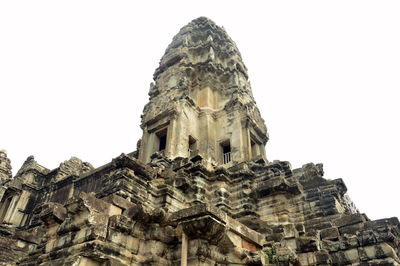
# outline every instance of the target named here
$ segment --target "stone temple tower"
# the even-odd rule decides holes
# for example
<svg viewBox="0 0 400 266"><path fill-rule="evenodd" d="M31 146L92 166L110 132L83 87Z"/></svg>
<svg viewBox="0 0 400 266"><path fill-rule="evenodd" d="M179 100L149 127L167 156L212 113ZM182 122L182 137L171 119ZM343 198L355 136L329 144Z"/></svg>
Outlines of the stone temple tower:
<svg viewBox="0 0 400 266"><path fill-rule="evenodd" d="M323 165L310 163L294 170L288 161L267 161L264 148L268 138L267 131L253 98L245 67L237 48L225 31L206 18L197 18L181 29L167 49L154 76L155 83L150 86L150 102L145 106L142 118L143 137L136 152L119 155L110 162L97 168L75 157L63 162L56 169L47 169L30 156L13 177L10 162L5 153L0 151L0 265L40 266L61 265L88 266L180 266L237 265L261 266L384 265L400 265L400 222L396 217L372 221L366 215L359 212L347 194L347 189L342 179L324 179Z"/></svg>
<svg viewBox="0 0 400 266"><path fill-rule="evenodd" d="M149 162L152 154L158 151L163 153L167 158L186 157L192 158L199 155L208 168L219 165L231 166L233 162L240 162L257 158L266 160L265 145L268 140L268 135L266 127L254 100L245 65L235 44L223 29L210 20L201 16L182 28L168 47L154 74L154 82L150 87L150 101L144 108L142 119L143 136L139 154L142 161Z"/></svg>

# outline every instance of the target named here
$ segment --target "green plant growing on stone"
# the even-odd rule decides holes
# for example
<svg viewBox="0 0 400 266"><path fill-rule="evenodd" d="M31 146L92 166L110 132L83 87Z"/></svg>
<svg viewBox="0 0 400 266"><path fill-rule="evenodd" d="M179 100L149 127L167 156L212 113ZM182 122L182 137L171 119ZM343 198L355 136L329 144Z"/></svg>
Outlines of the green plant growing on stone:
<svg viewBox="0 0 400 266"><path fill-rule="evenodd" d="M269 246L265 246L262 251L263 251L265 258L265 262L268 266L268 264L272 264L276 263L276 246L273 244Z"/></svg>

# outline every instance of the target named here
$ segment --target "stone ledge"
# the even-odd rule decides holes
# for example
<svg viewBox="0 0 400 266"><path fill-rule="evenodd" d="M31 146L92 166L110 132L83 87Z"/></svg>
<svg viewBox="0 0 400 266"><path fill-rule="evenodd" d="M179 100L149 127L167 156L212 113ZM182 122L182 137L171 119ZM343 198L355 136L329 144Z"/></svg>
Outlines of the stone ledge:
<svg viewBox="0 0 400 266"><path fill-rule="evenodd" d="M225 213L217 208L204 204L198 204L196 206L178 211L171 214L167 219L167 223L177 225L193 221L197 221L201 219L207 219L211 222L212 221L217 224L223 226L225 231L229 231L233 232L241 237L247 241L261 247L264 244L265 240L263 235L249 228L243 224L237 221L230 217Z"/></svg>

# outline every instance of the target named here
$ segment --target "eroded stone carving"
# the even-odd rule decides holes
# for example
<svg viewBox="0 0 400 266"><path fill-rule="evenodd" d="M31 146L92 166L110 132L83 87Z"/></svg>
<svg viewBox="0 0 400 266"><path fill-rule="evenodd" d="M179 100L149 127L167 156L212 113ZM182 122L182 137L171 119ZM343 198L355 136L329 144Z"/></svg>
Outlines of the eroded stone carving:
<svg viewBox="0 0 400 266"><path fill-rule="evenodd" d="M86 162L82 162L79 158L73 157L70 158L70 159L61 163L58 169L56 177L56 180L60 180L66 177L71 176L79 176L90 171L90 170L94 169L92 165L91 164Z"/></svg>
<svg viewBox="0 0 400 266"><path fill-rule="evenodd" d="M7 156L7 154L5 150L0 150L0 183L9 179L13 176L12 175L11 169L12 169L10 160Z"/></svg>

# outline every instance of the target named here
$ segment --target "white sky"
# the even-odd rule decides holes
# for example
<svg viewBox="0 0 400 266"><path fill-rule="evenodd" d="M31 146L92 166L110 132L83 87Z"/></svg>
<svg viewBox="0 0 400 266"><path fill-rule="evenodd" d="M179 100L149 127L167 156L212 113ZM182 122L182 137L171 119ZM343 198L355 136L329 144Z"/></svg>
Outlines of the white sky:
<svg viewBox="0 0 400 266"><path fill-rule="evenodd" d="M325 177L330 179L343 178L356 205L372 219L400 216L398 201L399 185L398 161L400 148L399 103L400 75L400 1L245 1L194 1L25 1L1 0L0 5L0 148L8 150L14 175L28 155L33 154L39 163L51 169L74 155L98 167L120 154L133 151L141 134L139 125L141 112L148 99L148 89L155 69L167 46L180 28L199 16L207 16L225 28L237 45L248 68L254 95L270 133L270 140L267 146L267 158L291 161L293 167L298 167L309 162L324 163Z"/></svg>

